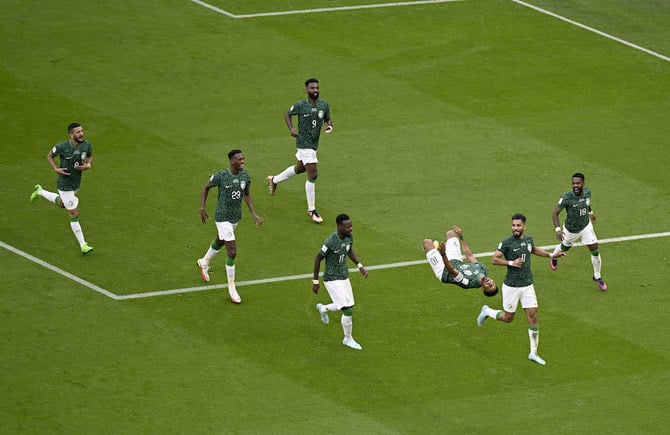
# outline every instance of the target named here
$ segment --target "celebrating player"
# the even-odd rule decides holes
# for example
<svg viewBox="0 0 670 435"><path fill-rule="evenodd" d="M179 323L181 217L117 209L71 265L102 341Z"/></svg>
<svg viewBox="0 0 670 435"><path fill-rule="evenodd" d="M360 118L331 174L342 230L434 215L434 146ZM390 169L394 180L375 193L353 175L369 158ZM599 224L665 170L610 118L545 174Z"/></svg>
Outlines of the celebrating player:
<svg viewBox="0 0 670 435"><path fill-rule="evenodd" d="M446 241L435 246L433 241L429 239L424 239L423 246L428 261L436 277L445 284L454 284L465 289L482 287L485 296L494 296L499 292L495 283L488 275L487 268L477 260L463 236L462 230L455 225L446 234ZM462 261L461 244L464 253L469 263Z"/></svg>
<svg viewBox="0 0 670 435"><path fill-rule="evenodd" d="M597 284L601 291L607 291L607 286L601 276L601 267L602 263L597 238L593 227L596 217L591 207L591 190L584 186L585 175L579 172L572 175L572 191L565 193L559 200L553 211L552 216L557 238L561 243L555 247L553 252L554 256L550 261L551 269L556 271L558 264L556 254L560 251L567 252L579 238L590 250L593 269L593 281ZM564 208L567 215L562 229L558 215Z"/></svg>
<svg viewBox="0 0 670 435"><path fill-rule="evenodd" d="M228 154L230 167L212 175L203 187L201 194L200 212L202 223L206 223L209 217L206 211L206 203L209 190L216 185L219 189L215 215L215 220L217 231L217 236L208 249L204 257L196 261L201 272L201 276L204 281L209 281L209 264L225 243L227 256L225 261L228 285L228 291L232 302L239 304L241 300L235 285L235 259L237 254L235 232L242 215L241 203L243 198L250 211L254 222L258 225L263 225L263 219L256 214L250 192L251 177L248 172L244 169L245 159L240 149L233 149Z"/></svg>
<svg viewBox="0 0 670 435"><path fill-rule="evenodd" d="M79 244L82 254L87 254L93 250L86 242L79 220L78 207L79 199L76 195L80 186L83 172L91 169L92 159L92 146L85 138L83 128L80 123L71 123L68 127L69 140L56 144L47 154L47 159L54 172L58 173L57 185L58 193L47 191L38 184L34 186L34 190L29 198L31 202L40 196L62 208L68 211L71 229ZM59 157L59 165L54 161L55 156Z"/></svg>
<svg viewBox="0 0 670 435"><path fill-rule="evenodd" d="M321 223L323 219L316 210L315 201L315 184L317 177L317 152L322 124L326 123L325 132L329 133L333 130L329 104L324 100L319 99L319 83L317 79L311 78L305 81L307 98L294 103L284 115L285 121L292 137L296 138L296 153L297 163L274 176L266 176L270 192L274 196L278 184L296 175L307 171L307 179L305 183L305 189L309 216L315 223ZM292 119L293 115L298 118L298 132L294 127Z"/></svg>

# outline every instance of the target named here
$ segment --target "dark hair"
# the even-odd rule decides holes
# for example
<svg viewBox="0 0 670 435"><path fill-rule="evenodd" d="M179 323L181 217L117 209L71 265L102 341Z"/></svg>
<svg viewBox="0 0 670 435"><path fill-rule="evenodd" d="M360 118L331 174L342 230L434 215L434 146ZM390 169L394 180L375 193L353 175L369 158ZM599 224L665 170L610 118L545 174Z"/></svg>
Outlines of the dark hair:
<svg viewBox="0 0 670 435"><path fill-rule="evenodd" d="M81 127L81 124L76 122L69 124L67 129L68 133L69 134L73 132L73 130L79 127Z"/></svg>
<svg viewBox="0 0 670 435"><path fill-rule="evenodd" d="M583 182L585 179L585 177L583 173L577 172L572 175L572 178L576 178L574 177L581 178Z"/></svg>
<svg viewBox="0 0 670 435"><path fill-rule="evenodd" d="M512 216L512 220L520 220L524 223L526 223L526 217L522 214L518 213Z"/></svg>
<svg viewBox="0 0 670 435"><path fill-rule="evenodd" d="M484 295L487 297L492 297L498 294L499 290L497 286L492 290L493 291L488 292L485 290L483 290Z"/></svg>
<svg viewBox="0 0 670 435"><path fill-rule="evenodd" d="M233 156L239 153L242 153L242 151L238 149L234 149L230 151L229 150L228 156L229 160L232 159Z"/></svg>
<svg viewBox="0 0 670 435"><path fill-rule="evenodd" d="M308 87L310 83L317 83L318 85L319 81L315 78L310 78L305 81L305 87Z"/></svg>
<svg viewBox="0 0 670 435"><path fill-rule="evenodd" d="M339 214L336 218L336 223L339 224L340 224L345 221L350 219L350 218L347 214L341 213L343 214Z"/></svg>

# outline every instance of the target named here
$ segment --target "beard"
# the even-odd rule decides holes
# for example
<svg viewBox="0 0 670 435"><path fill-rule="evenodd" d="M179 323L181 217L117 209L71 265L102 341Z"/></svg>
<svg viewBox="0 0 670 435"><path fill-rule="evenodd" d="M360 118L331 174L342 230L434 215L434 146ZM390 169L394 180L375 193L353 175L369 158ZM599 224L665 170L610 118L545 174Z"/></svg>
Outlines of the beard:
<svg viewBox="0 0 670 435"><path fill-rule="evenodd" d="M309 93L310 98L314 100L318 100L319 96L319 92L314 92L310 94Z"/></svg>

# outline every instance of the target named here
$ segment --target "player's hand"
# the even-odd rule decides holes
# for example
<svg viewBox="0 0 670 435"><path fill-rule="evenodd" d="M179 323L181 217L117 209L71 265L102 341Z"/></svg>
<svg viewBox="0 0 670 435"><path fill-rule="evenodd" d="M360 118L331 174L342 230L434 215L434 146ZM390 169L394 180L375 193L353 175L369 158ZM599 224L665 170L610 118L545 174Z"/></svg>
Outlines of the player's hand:
<svg viewBox="0 0 670 435"><path fill-rule="evenodd" d="M592 211L589 215L589 216L591 223L595 223L596 219L595 213L594 215Z"/></svg>
<svg viewBox="0 0 670 435"><path fill-rule="evenodd" d="M556 232L556 236L557 240L562 241L563 241L564 237L562 230L558 230L560 231Z"/></svg>
<svg viewBox="0 0 670 435"><path fill-rule="evenodd" d="M204 225L209 218L209 217L205 209L201 209L200 212L201 220Z"/></svg>
<svg viewBox="0 0 670 435"><path fill-rule="evenodd" d="M559 252L553 255L553 259L554 258L564 257L568 255L567 252L560 250L559 251Z"/></svg>
<svg viewBox="0 0 670 435"><path fill-rule="evenodd" d="M367 278L368 276L368 272L365 267L361 267L360 269L359 267L359 271L364 278Z"/></svg>
<svg viewBox="0 0 670 435"><path fill-rule="evenodd" d="M325 133L327 134L332 132L333 130L333 129L332 125L327 125L324 130Z"/></svg>
<svg viewBox="0 0 670 435"><path fill-rule="evenodd" d="M70 174L67 169L68 168L60 168L60 167L56 169L55 172L61 175L67 176L71 175Z"/></svg>
<svg viewBox="0 0 670 435"><path fill-rule="evenodd" d="M261 226L263 226L264 222L264 220L259 216L255 214L253 215L253 219L256 225Z"/></svg>
<svg viewBox="0 0 670 435"><path fill-rule="evenodd" d="M320 284L312 284L312 290L314 294L318 294L320 286Z"/></svg>
<svg viewBox="0 0 670 435"><path fill-rule="evenodd" d="M294 129L296 128L291 128L290 133L291 136L295 138L299 137L298 136L298 134L296 130Z"/></svg>

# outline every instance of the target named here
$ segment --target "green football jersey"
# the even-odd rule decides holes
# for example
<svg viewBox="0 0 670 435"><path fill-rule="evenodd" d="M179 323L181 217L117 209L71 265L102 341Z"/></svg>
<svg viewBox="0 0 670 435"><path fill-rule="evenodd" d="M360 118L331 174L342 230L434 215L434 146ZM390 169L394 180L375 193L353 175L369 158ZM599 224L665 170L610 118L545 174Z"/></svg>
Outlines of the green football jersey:
<svg viewBox="0 0 670 435"><path fill-rule="evenodd" d="M229 169L225 169L214 174L210 177L210 184L219 188L215 216L215 222L227 222L236 223L240 221L242 214L242 201L245 194L249 189L251 181L251 177L247 171L242 170L236 175L232 173Z"/></svg>
<svg viewBox="0 0 670 435"><path fill-rule="evenodd" d="M324 100L318 99L315 105L311 104L307 98L294 103L290 108L288 113L292 116L297 116L298 120L298 136L296 140L296 144L297 148L307 148L316 150L318 147L321 130L323 123L331 118L329 104Z"/></svg>
<svg viewBox="0 0 670 435"><path fill-rule="evenodd" d="M92 155L92 145L87 141L74 145L68 140L55 145L51 151L51 155L54 157L58 156L60 160L60 168L66 168L70 176L58 175L57 184L58 189L62 191L77 191L80 187L83 171L78 171L75 167L85 163L87 158Z"/></svg>
<svg viewBox="0 0 670 435"><path fill-rule="evenodd" d="M347 263L348 254L352 246L353 242L352 236L341 239L336 231L325 240L320 250L321 255L325 256L325 268L323 278L324 281L342 280L349 278Z"/></svg>
<svg viewBox="0 0 670 435"><path fill-rule="evenodd" d="M578 233L588 225L590 220L588 212L591 198L591 192L589 188L583 187L582 195L578 196L571 191L563 195L558 201L557 208L565 209L567 214L565 221L565 228L572 233Z"/></svg>
<svg viewBox="0 0 670 435"><path fill-rule="evenodd" d="M523 239L518 238L511 236L505 239L499 244L498 249L504 256L506 260L513 261L518 258L521 258L523 262L521 268L507 266L507 273L503 283L511 287L524 287L533 284L533 275L531 269L531 253L535 247L534 242L531 236L525 235Z"/></svg>
<svg viewBox="0 0 670 435"><path fill-rule="evenodd" d="M481 262L471 263L467 263L460 260L455 260L455 259L450 262L456 270L463 274L464 278L460 283L456 282L451 274L445 269L441 281L448 284L454 284L465 289L481 287L481 279L488 274L487 269Z"/></svg>

